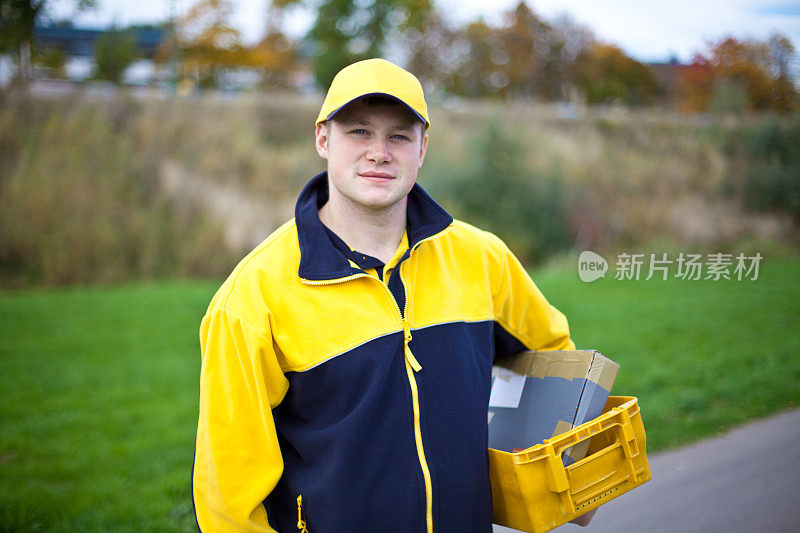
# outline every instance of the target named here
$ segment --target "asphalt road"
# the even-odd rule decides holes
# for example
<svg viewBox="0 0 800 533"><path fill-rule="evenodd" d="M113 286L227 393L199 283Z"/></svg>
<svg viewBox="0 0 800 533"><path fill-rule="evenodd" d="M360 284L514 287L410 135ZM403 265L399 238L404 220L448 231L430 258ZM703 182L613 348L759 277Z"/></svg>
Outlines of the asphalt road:
<svg viewBox="0 0 800 533"><path fill-rule="evenodd" d="M794 410L742 426L725 435L682 448L648 457L653 475L653 480L603 505L586 528L567 523L553 531L560 533L618 533L637 532L660 533L757 532L761 533L800 531L800 410ZM507 533L516 531L495 525L494 533Z"/></svg>

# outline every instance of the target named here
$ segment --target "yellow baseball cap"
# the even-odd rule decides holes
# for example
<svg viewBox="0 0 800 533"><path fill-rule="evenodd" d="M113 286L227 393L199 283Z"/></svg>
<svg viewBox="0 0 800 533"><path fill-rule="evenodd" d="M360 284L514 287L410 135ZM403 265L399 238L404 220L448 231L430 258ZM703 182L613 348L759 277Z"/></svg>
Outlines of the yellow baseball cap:
<svg viewBox="0 0 800 533"><path fill-rule="evenodd" d="M402 103L424 123L426 130L431 126L421 84L413 74L388 61L376 58L356 62L340 70L334 78L324 101L316 122L317 125L332 118L336 113L348 104L359 98L369 95L382 95L395 99Z"/></svg>

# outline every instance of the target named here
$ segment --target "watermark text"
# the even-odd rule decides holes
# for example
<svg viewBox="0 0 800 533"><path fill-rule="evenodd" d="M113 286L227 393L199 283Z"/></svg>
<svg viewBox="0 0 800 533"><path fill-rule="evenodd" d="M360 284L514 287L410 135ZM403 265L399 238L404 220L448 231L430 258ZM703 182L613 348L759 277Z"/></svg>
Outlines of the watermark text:
<svg viewBox="0 0 800 533"><path fill-rule="evenodd" d="M759 274L759 268L763 258L759 252L749 255L742 253L734 254L721 252L705 254L680 252L676 254L660 253L621 253L616 256L614 279L635 281L657 279L666 280L671 278L685 280L713 280L757 281ZM591 282L605 276L608 269L608 262L599 254L587 250L580 254L578 262L578 271L580 279L585 282Z"/></svg>

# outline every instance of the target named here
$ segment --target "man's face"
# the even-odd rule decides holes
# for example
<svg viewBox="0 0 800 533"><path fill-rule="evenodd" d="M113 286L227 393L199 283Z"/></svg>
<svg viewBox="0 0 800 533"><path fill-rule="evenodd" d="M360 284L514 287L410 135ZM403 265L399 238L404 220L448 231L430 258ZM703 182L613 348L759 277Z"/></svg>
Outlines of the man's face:
<svg viewBox="0 0 800 533"><path fill-rule="evenodd" d="M337 113L333 119L316 127L316 147L319 155L327 160L330 195L331 201L348 203L353 209L364 208L372 210L382 210L402 205L415 182L426 152L427 140L422 123L402 105L390 105L367 103L362 99L352 103Z"/></svg>

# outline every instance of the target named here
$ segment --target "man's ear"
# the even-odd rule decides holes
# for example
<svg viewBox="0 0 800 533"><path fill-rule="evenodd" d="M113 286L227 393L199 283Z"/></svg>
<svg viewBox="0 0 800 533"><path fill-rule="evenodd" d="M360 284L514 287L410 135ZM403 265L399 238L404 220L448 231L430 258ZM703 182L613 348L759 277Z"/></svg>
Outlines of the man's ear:
<svg viewBox="0 0 800 533"><path fill-rule="evenodd" d="M327 159L329 134L329 125L324 122L316 125L315 142L315 146L318 153L322 158Z"/></svg>
<svg viewBox="0 0 800 533"><path fill-rule="evenodd" d="M427 150L428 142L428 135L423 131L423 135L421 144L420 149L419 163L418 168L422 166L425 156Z"/></svg>

